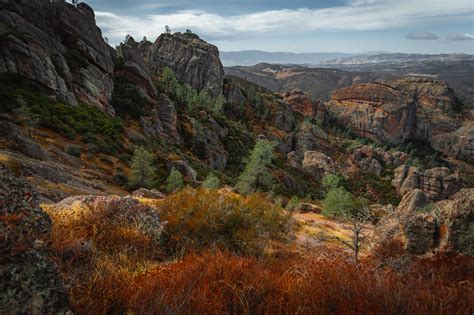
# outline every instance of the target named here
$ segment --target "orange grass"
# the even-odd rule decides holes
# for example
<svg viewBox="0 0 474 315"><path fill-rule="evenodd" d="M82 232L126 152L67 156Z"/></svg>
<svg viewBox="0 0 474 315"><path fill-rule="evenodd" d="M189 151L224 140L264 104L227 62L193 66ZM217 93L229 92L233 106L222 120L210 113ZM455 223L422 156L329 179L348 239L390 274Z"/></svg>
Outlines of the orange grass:
<svg viewBox="0 0 474 315"><path fill-rule="evenodd" d="M54 256L60 268L76 314L303 314L472 314L474 310L474 263L472 258L440 256L422 259L407 259L400 244L396 242L381 247L374 254L362 259L360 265L355 265L350 256L333 248L319 247L309 251L286 244L274 246L271 254L252 256L240 256L228 251L201 249L193 251L176 261L164 254L166 250L150 240L133 221L121 221L99 213L93 217L77 218L70 222L61 221L58 225L53 215L53 240ZM174 233L178 234L180 226L186 236L190 229L203 233L202 222L185 223L174 225ZM189 214L190 205L183 203L175 196L163 204L184 208L180 213ZM253 207L258 200L251 199L243 203Z"/></svg>

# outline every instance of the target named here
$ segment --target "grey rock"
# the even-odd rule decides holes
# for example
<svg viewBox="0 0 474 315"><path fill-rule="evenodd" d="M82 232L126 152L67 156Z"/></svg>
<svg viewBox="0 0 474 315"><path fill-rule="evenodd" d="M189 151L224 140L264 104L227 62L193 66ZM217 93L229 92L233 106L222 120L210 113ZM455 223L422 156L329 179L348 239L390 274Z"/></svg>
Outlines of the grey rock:
<svg viewBox="0 0 474 315"><path fill-rule="evenodd" d="M198 91L205 90L212 96L215 97L222 95L224 75L223 67L219 58L219 50L213 45L209 44L192 34L186 34L176 33L172 34L162 34L148 50L145 60L153 72L162 72L165 67L169 67L173 70L180 81L189 85Z"/></svg>
<svg viewBox="0 0 474 315"><path fill-rule="evenodd" d="M2 232L0 249L2 253L2 258L0 262L0 291L2 292L0 312L4 314L63 314L70 311L69 300L65 289L61 281L60 274L56 265L49 257L52 225L49 216L40 208L36 192L22 179L10 172L4 166L0 165L0 227Z"/></svg>

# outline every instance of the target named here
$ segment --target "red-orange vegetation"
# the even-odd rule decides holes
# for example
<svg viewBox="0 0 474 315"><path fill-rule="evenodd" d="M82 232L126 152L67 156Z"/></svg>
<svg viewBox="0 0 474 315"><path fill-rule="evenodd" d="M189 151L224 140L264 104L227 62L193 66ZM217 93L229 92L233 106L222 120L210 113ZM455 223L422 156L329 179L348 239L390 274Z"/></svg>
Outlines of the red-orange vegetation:
<svg viewBox="0 0 474 315"><path fill-rule="evenodd" d="M235 251L233 247L222 246L225 250L210 250L196 244L200 239L192 240L193 250L180 259L164 256L165 251L143 231L148 231L132 220L120 220L105 208L98 213L59 224L53 215L53 241L55 258L59 265L76 314L316 314L471 314L474 310L474 262L472 258L461 256L450 257L440 255L423 259L405 256L401 243L393 242L376 250L375 254L362 258L358 265L354 264L351 256L334 248L318 247L308 250L282 243L257 257ZM203 233L209 228L216 239L227 230L219 228L219 224L235 221L219 221L216 214L209 215L201 204L202 200L190 192L168 199L164 204L179 210L183 217L173 222L176 236L180 230L187 236ZM251 209L266 205L256 196L248 199L231 201ZM233 244L232 240L245 241L248 237L220 236L221 244ZM217 200L210 199L208 205L217 212ZM197 218L212 218L213 224L206 225ZM230 217L236 219L244 215L237 212ZM257 217L269 215L255 210ZM263 234L256 233L256 237L262 238ZM242 230L237 224L236 233Z"/></svg>

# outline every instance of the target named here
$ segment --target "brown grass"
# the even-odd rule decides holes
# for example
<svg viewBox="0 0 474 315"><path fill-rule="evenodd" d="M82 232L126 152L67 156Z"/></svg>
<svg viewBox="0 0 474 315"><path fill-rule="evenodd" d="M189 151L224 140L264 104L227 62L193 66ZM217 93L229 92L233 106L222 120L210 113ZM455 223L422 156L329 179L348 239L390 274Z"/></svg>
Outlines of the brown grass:
<svg viewBox="0 0 474 315"><path fill-rule="evenodd" d="M54 217L53 243L56 259L60 267L76 313L82 314L280 314L471 314L474 310L474 263L472 259L461 256L451 257L443 256L421 259L407 259L399 243L394 242L380 248L372 255L363 259L359 265L355 266L350 256L331 248L319 247L309 251L283 244L275 247L273 253L257 258L219 250L197 250L176 261L162 254L168 251L161 248L132 221L118 221L104 208L101 213L83 218L76 216L69 223ZM199 202L188 204L175 196L163 201L168 206L191 208L193 204L198 208ZM184 223L182 230L184 234L189 233L189 226ZM247 202L256 207L255 200ZM202 232L201 228L192 231Z"/></svg>

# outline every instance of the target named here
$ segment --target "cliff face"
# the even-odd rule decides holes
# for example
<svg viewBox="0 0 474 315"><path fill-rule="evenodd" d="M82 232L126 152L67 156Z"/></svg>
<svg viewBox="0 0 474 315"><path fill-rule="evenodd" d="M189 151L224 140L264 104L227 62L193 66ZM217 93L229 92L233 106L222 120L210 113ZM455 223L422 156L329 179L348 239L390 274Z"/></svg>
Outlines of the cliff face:
<svg viewBox="0 0 474 315"><path fill-rule="evenodd" d="M219 58L219 51L216 47L203 41L195 35L190 33L182 34L178 32L173 34L162 34L148 50L145 59L152 71L161 72L165 67L169 67L176 73L177 77L180 81L188 84L198 91L205 90L213 97L221 95L224 77L224 72L223 67Z"/></svg>
<svg viewBox="0 0 474 315"><path fill-rule="evenodd" d="M93 10L85 4L80 4L76 7L66 3L52 3L43 0L21 1L9 1L5 0L0 2L0 25L2 45L0 49L0 72L10 72L17 73L42 85L68 103L74 105L80 101L84 101L96 105L106 112L113 114L113 108L109 106L113 87L114 52L104 41L100 29L96 26Z"/></svg>
<svg viewBox="0 0 474 315"><path fill-rule="evenodd" d="M383 84L379 83L359 84L334 92L326 107L338 123L349 128L354 133L360 136L369 138L377 142L395 145L402 144L405 140L422 141L429 143L436 149L448 155L468 160L472 160L472 146L471 127L468 121L464 121L461 104L447 84L440 81L415 78L404 78ZM457 138L456 135L465 135Z"/></svg>

